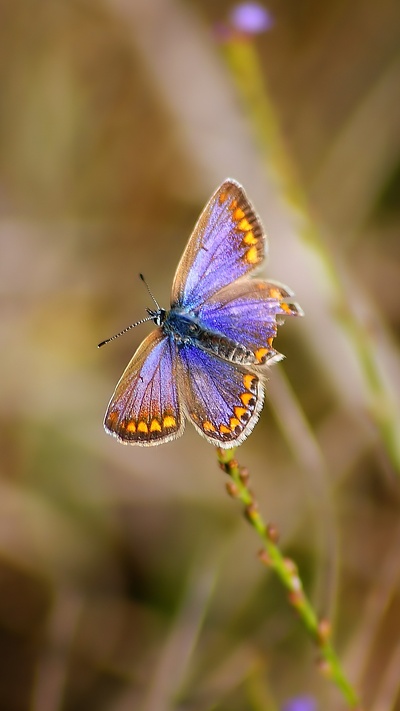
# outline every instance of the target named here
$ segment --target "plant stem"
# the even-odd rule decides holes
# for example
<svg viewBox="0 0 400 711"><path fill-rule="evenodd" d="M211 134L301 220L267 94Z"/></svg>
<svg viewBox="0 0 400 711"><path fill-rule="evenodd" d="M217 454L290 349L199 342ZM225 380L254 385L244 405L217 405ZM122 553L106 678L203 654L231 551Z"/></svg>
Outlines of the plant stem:
<svg viewBox="0 0 400 711"><path fill-rule="evenodd" d="M227 450L217 449L217 455L220 466L232 479L227 485L228 492L232 497L241 501L245 508L246 518L255 530L263 543L263 548L260 552L259 556L262 562L274 571L287 591L290 604L294 607L309 633L318 647L322 662L319 666L322 673L334 683L341 692L351 709L361 710L357 694L345 675L338 658L330 642L330 626L327 620L319 620L309 600L306 595L295 563L291 559L284 556L277 545L277 530L272 526L267 526L259 510L257 502L248 485L249 475L246 469L240 467L234 456L235 449Z"/></svg>

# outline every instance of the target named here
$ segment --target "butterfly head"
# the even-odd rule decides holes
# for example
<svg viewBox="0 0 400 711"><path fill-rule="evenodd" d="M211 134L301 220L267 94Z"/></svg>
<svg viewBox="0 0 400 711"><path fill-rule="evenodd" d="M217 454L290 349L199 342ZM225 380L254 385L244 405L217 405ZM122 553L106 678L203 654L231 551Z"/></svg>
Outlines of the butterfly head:
<svg viewBox="0 0 400 711"><path fill-rule="evenodd" d="M146 310L150 318L154 321L155 325L160 326L162 326L166 319L167 314L166 310L162 308L158 308L157 310L153 310L148 308Z"/></svg>

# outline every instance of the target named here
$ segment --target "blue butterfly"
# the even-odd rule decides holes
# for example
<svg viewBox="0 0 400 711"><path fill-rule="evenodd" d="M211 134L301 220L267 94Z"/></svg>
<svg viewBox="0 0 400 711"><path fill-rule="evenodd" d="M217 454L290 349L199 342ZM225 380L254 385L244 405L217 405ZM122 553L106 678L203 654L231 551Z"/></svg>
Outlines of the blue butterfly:
<svg viewBox="0 0 400 711"><path fill-rule="evenodd" d="M105 430L122 442L146 446L164 443L179 437L183 433L186 417L190 420L199 433L215 446L229 448L241 444L252 431L259 417L264 398L264 381L268 365L283 358L272 346L281 315L302 315L301 307L286 300L293 295L289 289L278 283L249 278L250 273L263 262L266 248L266 238L260 221L241 186L229 178L214 193L199 218L178 266L173 283L170 311L160 308L156 301L157 310L147 310L157 327L140 345L118 383L107 409L104 422Z"/></svg>

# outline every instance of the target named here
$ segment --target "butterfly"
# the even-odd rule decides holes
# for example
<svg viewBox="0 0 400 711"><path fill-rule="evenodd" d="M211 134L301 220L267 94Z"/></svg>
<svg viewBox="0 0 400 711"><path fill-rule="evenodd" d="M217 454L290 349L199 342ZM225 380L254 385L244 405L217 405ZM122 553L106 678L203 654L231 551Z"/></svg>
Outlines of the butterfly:
<svg viewBox="0 0 400 711"><path fill-rule="evenodd" d="M230 448L241 444L253 430L263 405L265 376L269 365L284 357L272 347L282 317L288 315L299 316L303 313L299 305L289 300L294 293L280 283L250 277L253 270L263 263L266 250L266 238L261 222L240 184L227 178L210 198L199 218L177 268L172 287L170 310L161 309L155 300L156 310L147 309L149 317L140 321L153 320L157 328L146 337L133 356L117 385L109 403L104 420L105 430L121 442L146 446L161 444L182 436L186 418L209 443L223 448Z"/></svg>

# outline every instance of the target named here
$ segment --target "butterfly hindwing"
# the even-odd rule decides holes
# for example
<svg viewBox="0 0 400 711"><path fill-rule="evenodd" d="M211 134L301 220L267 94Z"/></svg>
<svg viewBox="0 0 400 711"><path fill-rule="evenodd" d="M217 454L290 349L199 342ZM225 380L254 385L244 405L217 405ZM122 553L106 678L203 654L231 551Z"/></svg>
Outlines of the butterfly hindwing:
<svg viewBox="0 0 400 711"><path fill-rule="evenodd" d="M181 435L184 428L184 419L181 413L177 388L175 347L170 338L164 335L161 329L156 329L144 340L134 355L122 376L109 403L104 422L105 430L124 443L132 443L146 446L168 441Z"/></svg>
<svg viewBox="0 0 400 711"><path fill-rule="evenodd" d="M196 225L176 271L172 289L171 307L183 307L194 309L208 299L214 293L248 273L261 263L265 255L265 237L260 220L241 186L233 180L226 180L213 195L204 209Z"/></svg>
<svg viewBox="0 0 400 711"><path fill-rule="evenodd" d="M285 315L301 315L302 311L298 305L289 301L292 294L287 288L277 283L253 279L246 279L225 287L200 306L196 313L204 328L217 332L239 343L251 352L252 356L247 360L247 365L258 366L278 360L282 357L273 347L273 340L276 336L279 320Z"/></svg>
<svg viewBox="0 0 400 711"><path fill-rule="evenodd" d="M192 344L188 343L178 350L177 367L179 387L185 413L200 433L210 442L223 448L227 448L240 444L250 433L258 420L264 397L263 384L257 375L229 362L221 360L213 355L199 349Z"/></svg>

